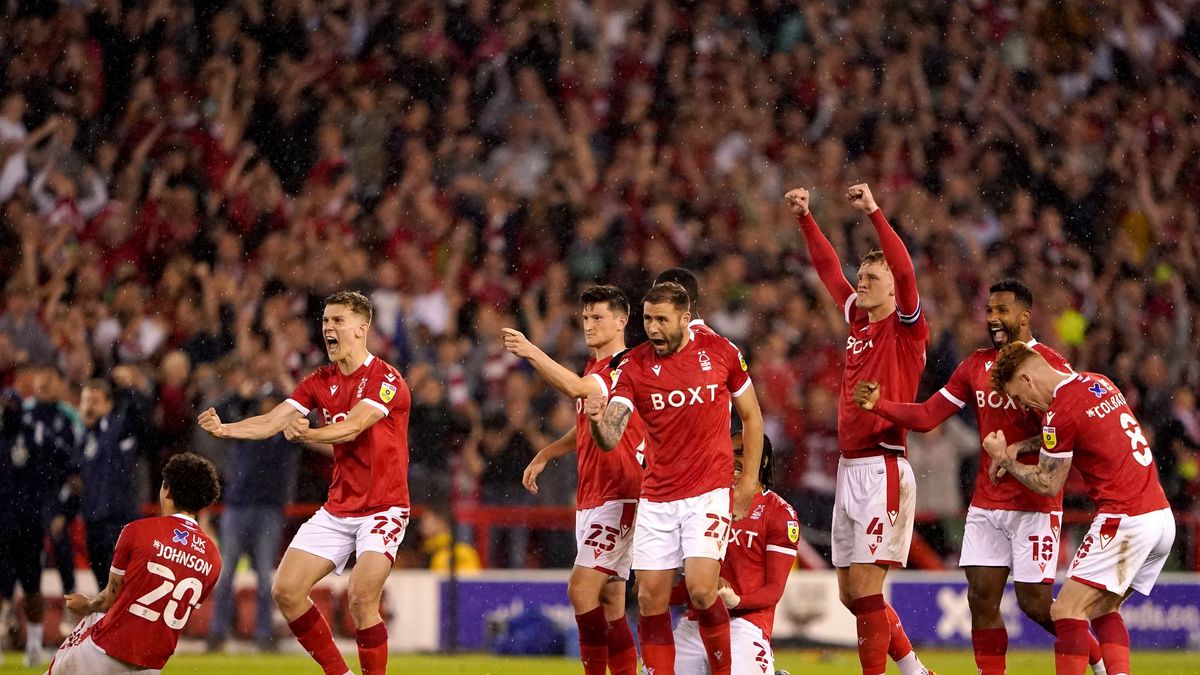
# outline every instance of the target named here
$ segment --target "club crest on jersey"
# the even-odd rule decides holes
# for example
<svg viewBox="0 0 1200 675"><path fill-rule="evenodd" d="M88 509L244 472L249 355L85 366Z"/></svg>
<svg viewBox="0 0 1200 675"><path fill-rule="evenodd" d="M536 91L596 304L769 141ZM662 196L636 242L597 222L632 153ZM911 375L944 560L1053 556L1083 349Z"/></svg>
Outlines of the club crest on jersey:
<svg viewBox="0 0 1200 675"><path fill-rule="evenodd" d="M799 538L800 532L798 521L794 520L789 520L787 524L787 531L789 540L793 543L797 543Z"/></svg>
<svg viewBox="0 0 1200 675"><path fill-rule="evenodd" d="M1045 449L1052 450L1057 446L1056 428L1052 426L1044 426L1042 432L1042 438Z"/></svg>
<svg viewBox="0 0 1200 675"><path fill-rule="evenodd" d="M711 358L707 355L706 350L700 350L698 353L700 367L701 371L711 371L713 367L712 365Z"/></svg>
<svg viewBox="0 0 1200 675"><path fill-rule="evenodd" d="M750 517L751 520L759 520L763 515L765 508L765 504L760 504L754 510Z"/></svg>
<svg viewBox="0 0 1200 675"><path fill-rule="evenodd" d="M363 391L367 382L367 378L363 377L361 380L356 392L356 398L361 399L362 397Z"/></svg>
<svg viewBox="0 0 1200 675"><path fill-rule="evenodd" d="M397 389L394 385L384 382L381 386L379 393L380 399L385 403L389 403L393 398L397 391Z"/></svg>

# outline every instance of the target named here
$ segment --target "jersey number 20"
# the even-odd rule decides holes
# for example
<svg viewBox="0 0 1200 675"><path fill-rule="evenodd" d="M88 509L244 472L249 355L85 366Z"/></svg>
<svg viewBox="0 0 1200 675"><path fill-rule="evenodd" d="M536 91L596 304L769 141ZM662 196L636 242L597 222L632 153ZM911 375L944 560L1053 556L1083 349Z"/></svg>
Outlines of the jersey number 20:
<svg viewBox="0 0 1200 675"><path fill-rule="evenodd" d="M129 608L130 613L152 622L157 621L160 617L169 628L179 630L184 627L192 611L199 603L199 599L203 588L200 580L193 577L184 578L177 583L172 570L156 562L147 562L147 571L164 579L158 587L137 599ZM153 610L149 607L170 593L171 599L161 612ZM177 615L181 602L190 591L190 597L186 603L182 616Z"/></svg>

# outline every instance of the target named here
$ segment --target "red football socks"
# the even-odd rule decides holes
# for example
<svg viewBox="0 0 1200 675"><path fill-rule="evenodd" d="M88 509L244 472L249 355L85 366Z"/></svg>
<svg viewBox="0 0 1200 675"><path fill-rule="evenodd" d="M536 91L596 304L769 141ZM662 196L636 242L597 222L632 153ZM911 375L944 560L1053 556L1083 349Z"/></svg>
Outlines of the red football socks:
<svg viewBox="0 0 1200 675"><path fill-rule="evenodd" d="M698 609L697 614L700 636L706 652L712 675L728 675L731 671L730 638L730 616L724 602L718 598L708 609Z"/></svg>
<svg viewBox="0 0 1200 675"><path fill-rule="evenodd" d="M898 615L886 601L884 605L889 624L890 636L888 655L892 660L898 662L913 651L912 645L904 630L903 626Z"/></svg>
<svg viewBox="0 0 1200 675"><path fill-rule="evenodd" d="M1090 638L1087 621L1080 619L1061 619L1054 622L1056 630L1055 653L1056 675L1083 675L1088 665L1089 644Z"/></svg>
<svg viewBox="0 0 1200 675"><path fill-rule="evenodd" d="M1008 636L1005 628L997 628L995 629L982 629L972 631L972 643L977 667L980 675L1006 675L1006 654L1008 643Z"/></svg>
<svg viewBox="0 0 1200 675"><path fill-rule="evenodd" d="M881 675L885 673L889 647L891 640L891 631L885 602L881 593L856 599L852 604L852 610L857 619L858 649L863 675Z"/></svg>
<svg viewBox="0 0 1200 675"><path fill-rule="evenodd" d="M639 641L641 648L643 663L647 670L658 675L674 675L675 648L673 639L671 619L669 612L660 614L639 617Z"/></svg>
<svg viewBox="0 0 1200 675"><path fill-rule="evenodd" d="M1130 673L1130 640L1128 631L1121 615L1116 611L1097 618L1091 622L1101 649L1106 671L1114 675Z"/></svg>
<svg viewBox="0 0 1200 675"><path fill-rule="evenodd" d="M373 626L357 631L356 640L363 675L385 675L388 656L387 632L385 623L381 621Z"/></svg>
<svg viewBox="0 0 1200 675"><path fill-rule="evenodd" d="M608 630L609 626L602 607L598 606L589 611L575 616L578 627L580 650L580 657L585 675L606 675L608 666Z"/></svg>
<svg viewBox="0 0 1200 675"><path fill-rule="evenodd" d="M289 623L289 627L302 646L322 668L326 675L345 675L349 668L335 645L329 625L317 607L313 605L304 615Z"/></svg>
<svg viewBox="0 0 1200 675"><path fill-rule="evenodd" d="M608 664L612 675L637 675L638 659L632 634L627 619L623 616L609 623L608 638Z"/></svg>

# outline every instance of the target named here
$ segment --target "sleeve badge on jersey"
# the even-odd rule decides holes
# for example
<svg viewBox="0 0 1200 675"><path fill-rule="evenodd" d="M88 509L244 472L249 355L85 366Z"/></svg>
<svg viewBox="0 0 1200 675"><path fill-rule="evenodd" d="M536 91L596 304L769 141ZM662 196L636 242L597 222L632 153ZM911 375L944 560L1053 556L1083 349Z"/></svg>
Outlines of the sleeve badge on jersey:
<svg viewBox="0 0 1200 675"><path fill-rule="evenodd" d="M1056 432L1056 428L1051 426L1044 426L1042 432L1042 438L1045 449L1049 450L1053 450L1057 444Z"/></svg>
<svg viewBox="0 0 1200 675"><path fill-rule="evenodd" d="M793 543L797 543L799 538L800 532L798 521L794 520L788 520L787 526L788 538Z"/></svg>
<svg viewBox="0 0 1200 675"><path fill-rule="evenodd" d="M748 366L746 361L744 357L740 351L738 353L738 359L742 370L748 372Z"/></svg>
<svg viewBox="0 0 1200 675"><path fill-rule="evenodd" d="M393 398L397 391L396 386L385 382L381 384L379 395L381 399L384 403L389 403Z"/></svg>

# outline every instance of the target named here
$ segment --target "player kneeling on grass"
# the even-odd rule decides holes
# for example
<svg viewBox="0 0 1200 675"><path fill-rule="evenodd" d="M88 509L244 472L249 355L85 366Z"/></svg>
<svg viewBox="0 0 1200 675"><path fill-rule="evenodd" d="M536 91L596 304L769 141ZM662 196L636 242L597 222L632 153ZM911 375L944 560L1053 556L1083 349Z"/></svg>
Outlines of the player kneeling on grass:
<svg viewBox="0 0 1200 675"><path fill-rule="evenodd" d="M138 520L124 527L117 542L107 585L94 599L75 593L65 597L66 608L84 618L60 647L47 672L52 675L111 675L129 673L158 674L175 650L179 635L192 614L212 590L223 567L217 545L198 528L197 513L217 500L221 488L215 467L207 460L189 452L174 457L164 466L159 501L163 516Z"/></svg>
<svg viewBox="0 0 1200 675"><path fill-rule="evenodd" d="M1175 538L1175 521L1159 481L1153 455L1143 431L1121 392L1107 378L1096 374L1058 371L1024 342L1012 342L1001 351L991 373L991 386L1027 407L1043 412L1042 437L1009 446L1002 430L993 432L984 440L984 447L992 459L992 480L1005 471L1038 494L1053 495L1060 491L1073 464L1084 478L1097 513L1070 566L1068 577L1050 610L1056 627L1055 659L1057 675L1083 675L1088 664L1088 621L1098 638L1109 675L1130 674L1130 637L1118 609L1133 590L1149 595L1162 569ZM1037 465L1018 462L1018 453L1041 449Z"/></svg>
<svg viewBox="0 0 1200 675"><path fill-rule="evenodd" d="M772 449L768 438L764 435L759 477L763 490L751 501L750 514L732 523L727 551L721 566L718 594L730 613L731 675L758 675L775 672L770 638L776 606L781 599L788 576L796 558L799 541L799 525L794 509L771 489ZM676 649L675 672L682 674L710 673L695 609L689 609L674 631ZM744 470L742 434L740 429L732 435L735 483ZM682 603L687 600L686 587L681 583L672 594L672 600Z"/></svg>

